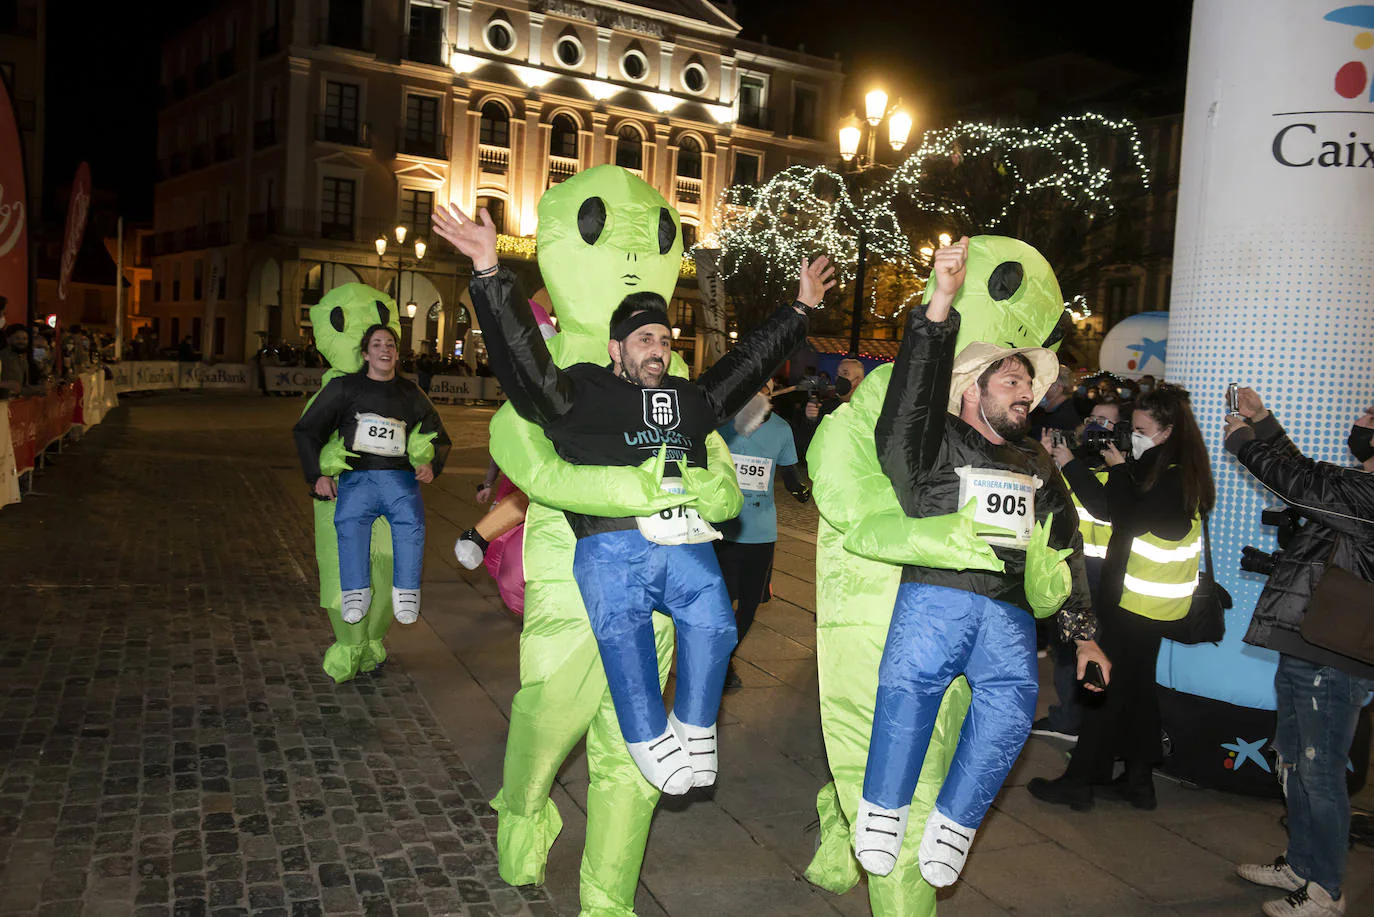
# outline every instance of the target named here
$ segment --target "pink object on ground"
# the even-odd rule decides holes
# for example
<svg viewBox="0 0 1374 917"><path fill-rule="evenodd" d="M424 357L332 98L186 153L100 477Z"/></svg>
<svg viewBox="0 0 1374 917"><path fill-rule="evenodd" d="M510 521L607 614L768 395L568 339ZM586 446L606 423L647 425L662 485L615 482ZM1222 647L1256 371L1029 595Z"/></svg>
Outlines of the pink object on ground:
<svg viewBox="0 0 1374 917"><path fill-rule="evenodd" d="M525 584L523 568L523 524L491 541L484 557L485 566L497 584L499 593L509 609L517 615L523 615ZM519 490L503 473L498 478L495 491L494 504Z"/></svg>

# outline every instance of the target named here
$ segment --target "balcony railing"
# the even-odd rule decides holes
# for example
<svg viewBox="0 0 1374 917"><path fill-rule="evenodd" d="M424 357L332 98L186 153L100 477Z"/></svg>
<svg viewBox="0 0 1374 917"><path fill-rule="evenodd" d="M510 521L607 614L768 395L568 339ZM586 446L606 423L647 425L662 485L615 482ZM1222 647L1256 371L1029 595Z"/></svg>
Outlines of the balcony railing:
<svg viewBox="0 0 1374 917"><path fill-rule="evenodd" d="M510 151L508 147L485 144L479 144L479 163L480 171L491 174L504 175L509 169Z"/></svg>
<svg viewBox="0 0 1374 917"><path fill-rule="evenodd" d="M280 37L280 29L276 23L260 30L258 34L258 57L262 58L270 56L278 52L281 48Z"/></svg>
<svg viewBox="0 0 1374 917"><path fill-rule="evenodd" d="M211 148L209 142L195 144L191 149L190 156L190 165L192 169L200 169L210 164L211 158Z"/></svg>
<svg viewBox="0 0 1374 917"><path fill-rule="evenodd" d="M737 122L740 126L769 130L773 130L773 112L766 107L740 106Z"/></svg>
<svg viewBox="0 0 1374 917"><path fill-rule="evenodd" d="M236 64L237 48L231 48L220 51L217 55L216 60L216 75L218 79L223 79L232 75L236 70Z"/></svg>
<svg viewBox="0 0 1374 917"><path fill-rule="evenodd" d="M317 20L316 41L321 44L369 53L373 50L372 31L364 25L361 18L356 19L339 16Z"/></svg>
<svg viewBox="0 0 1374 917"><path fill-rule="evenodd" d="M253 146L255 150L274 145L278 141L277 132L277 122L273 119L263 119L255 122L253 132Z"/></svg>
<svg viewBox="0 0 1374 917"><path fill-rule="evenodd" d="M351 221L341 221L335 216L327 216L318 210L287 208L273 208L248 215L248 239L259 240L269 236L279 236L295 238L323 238L345 241L361 241L369 243L380 235L389 234L396 224L394 220L363 219L355 215Z"/></svg>
<svg viewBox="0 0 1374 917"><path fill-rule="evenodd" d="M698 204L701 198L702 182L701 178L694 178L683 176L676 176L676 182L677 202L684 204Z"/></svg>
<svg viewBox="0 0 1374 917"><path fill-rule="evenodd" d="M409 155L421 156L436 159L447 159L447 136L431 131L420 131L406 125L399 125L398 130L398 144L400 152Z"/></svg>
<svg viewBox="0 0 1374 917"><path fill-rule="evenodd" d="M209 87L213 81L213 64L209 61L204 61L195 66L193 72L193 82L195 90L199 91Z"/></svg>
<svg viewBox="0 0 1374 917"><path fill-rule="evenodd" d="M404 60L440 66L445 66L445 36L441 33L425 32L423 33L408 33L402 36L400 56Z"/></svg>
<svg viewBox="0 0 1374 917"><path fill-rule="evenodd" d="M550 156L549 161L549 182L551 186L569 178L577 172L579 167L579 161L576 157Z"/></svg>
<svg viewBox="0 0 1374 917"><path fill-rule="evenodd" d="M366 148L371 148L372 144L370 125L366 123L341 121L337 115L323 114L316 118L316 139L320 141Z"/></svg>
<svg viewBox="0 0 1374 917"><path fill-rule="evenodd" d="M214 141L214 161L221 162L234 158L234 136L230 133L225 133L216 137Z"/></svg>

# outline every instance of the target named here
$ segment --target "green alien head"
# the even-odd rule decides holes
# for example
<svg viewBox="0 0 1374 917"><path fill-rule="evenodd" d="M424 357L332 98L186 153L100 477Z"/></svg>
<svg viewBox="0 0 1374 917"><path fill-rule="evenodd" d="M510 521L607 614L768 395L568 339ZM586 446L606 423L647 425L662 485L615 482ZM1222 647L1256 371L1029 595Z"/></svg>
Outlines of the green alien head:
<svg viewBox="0 0 1374 917"><path fill-rule="evenodd" d="M610 317L624 296L637 291L651 291L670 300L680 272L682 243L679 215L651 185L619 166L601 165L577 174L545 192L538 205L538 264L558 315L560 332L606 339Z"/></svg>
<svg viewBox="0 0 1374 917"><path fill-rule="evenodd" d="M998 236L975 236L970 239L965 281L953 304L960 313L961 321L956 353L976 340L1015 348L1041 346L1056 349L1066 330L1064 304L1058 281L1050 264L1033 246L1019 240ZM927 287L925 298L927 302L935 289Z"/></svg>
<svg viewBox="0 0 1374 917"><path fill-rule="evenodd" d="M309 309L317 348L334 369L346 373L358 371L363 366L360 346L363 333L370 327L377 324L386 324L400 337L399 313L393 300L383 292L361 283L350 283L332 289L315 305Z"/></svg>

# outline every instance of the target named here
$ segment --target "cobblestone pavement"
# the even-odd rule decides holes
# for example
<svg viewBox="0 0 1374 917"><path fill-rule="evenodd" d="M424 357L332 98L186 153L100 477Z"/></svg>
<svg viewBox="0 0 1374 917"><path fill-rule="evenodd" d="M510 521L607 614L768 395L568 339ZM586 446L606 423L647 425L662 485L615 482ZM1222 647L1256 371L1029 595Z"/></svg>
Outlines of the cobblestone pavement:
<svg viewBox="0 0 1374 917"><path fill-rule="evenodd" d="M337 687L319 668L330 631L317 600L308 521L298 512L284 512L283 476L263 469L294 462L286 432L246 422L209 429L186 395L179 411L123 407L38 481L40 493L0 513L0 552L6 572L0 675L0 914L87 917L315 917L322 914L417 915L550 915L558 913L542 888L511 889L496 877L495 815L397 659L371 676Z"/></svg>

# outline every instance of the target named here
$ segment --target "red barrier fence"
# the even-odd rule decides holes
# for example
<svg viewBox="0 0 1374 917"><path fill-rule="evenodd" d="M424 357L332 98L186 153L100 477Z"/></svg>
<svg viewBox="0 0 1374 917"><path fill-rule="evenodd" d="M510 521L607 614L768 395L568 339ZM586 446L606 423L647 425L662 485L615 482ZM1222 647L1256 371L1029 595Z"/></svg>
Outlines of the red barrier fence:
<svg viewBox="0 0 1374 917"><path fill-rule="evenodd" d="M81 389L78 383L68 383L57 387L46 395L11 399L4 403L8 410L10 433L18 473L22 474L34 468L38 454L65 435L72 426L81 400Z"/></svg>

